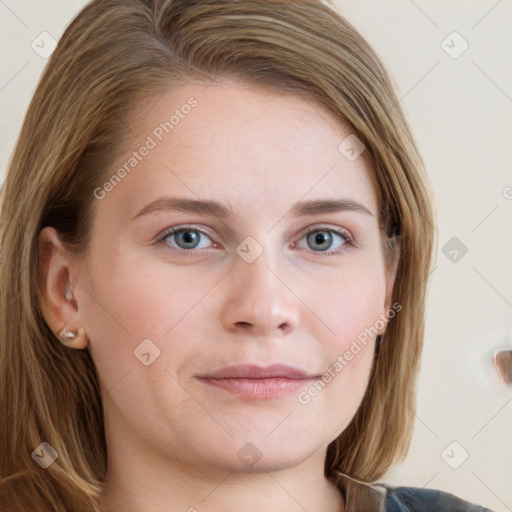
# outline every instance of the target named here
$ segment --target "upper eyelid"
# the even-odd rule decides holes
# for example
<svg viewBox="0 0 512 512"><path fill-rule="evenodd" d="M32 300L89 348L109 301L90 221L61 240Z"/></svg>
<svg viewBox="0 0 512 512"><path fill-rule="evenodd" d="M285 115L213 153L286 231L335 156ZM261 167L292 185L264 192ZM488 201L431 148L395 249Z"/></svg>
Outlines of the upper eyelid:
<svg viewBox="0 0 512 512"><path fill-rule="evenodd" d="M155 241L160 242L158 241L164 242L167 237L171 235L175 234L181 231L191 230L192 231L197 231L207 236L214 241L212 235L203 227L200 228L192 225L177 225L179 226L174 226L166 229L156 236Z"/></svg>
<svg viewBox="0 0 512 512"><path fill-rule="evenodd" d="M338 234L345 234L349 237L347 238L353 239L351 232L348 229L340 227L331 227L323 225L314 225L307 228L305 228L305 234L312 232L325 230L326 231L330 231L334 232Z"/></svg>

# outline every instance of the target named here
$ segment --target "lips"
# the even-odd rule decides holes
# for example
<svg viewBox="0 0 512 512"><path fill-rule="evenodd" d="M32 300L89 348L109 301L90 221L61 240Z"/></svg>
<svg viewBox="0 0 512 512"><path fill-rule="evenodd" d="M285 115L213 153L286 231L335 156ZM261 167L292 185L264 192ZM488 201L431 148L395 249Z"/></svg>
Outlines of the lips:
<svg viewBox="0 0 512 512"><path fill-rule="evenodd" d="M257 379L278 378L276 377L299 380L315 378L316 376L291 366L284 364L275 364L264 367L253 365L245 365L239 365L229 366L203 376L200 378L223 379Z"/></svg>
<svg viewBox="0 0 512 512"><path fill-rule="evenodd" d="M253 365L236 365L223 368L206 375L198 376L199 381L207 385L211 389L223 393L228 393L247 400L265 400L278 399L298 392L305 386L318 377L295 367L284 364L275 364L264 367Z"/></svg>

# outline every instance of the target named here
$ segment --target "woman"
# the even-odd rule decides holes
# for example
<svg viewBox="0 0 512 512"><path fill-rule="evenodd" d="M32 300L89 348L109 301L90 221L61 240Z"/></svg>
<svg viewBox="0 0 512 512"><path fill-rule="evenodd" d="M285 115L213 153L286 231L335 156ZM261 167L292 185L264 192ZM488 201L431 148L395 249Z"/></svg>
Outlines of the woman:
<svg viewBox="0 0 512 512"><path fill-rule="evenodd" d="M1 466L3 511L278 510L342 511L401 510L484 510L446 493L378 484L387 469L407 454L415 408L415 385L423 339L426 284L434 243L431 201L421 159L383 67L369 46L343 18L316 0L284 1L97 0L90 3L68 28L51 59L30 106L5 184L1 224Z"/></svg>

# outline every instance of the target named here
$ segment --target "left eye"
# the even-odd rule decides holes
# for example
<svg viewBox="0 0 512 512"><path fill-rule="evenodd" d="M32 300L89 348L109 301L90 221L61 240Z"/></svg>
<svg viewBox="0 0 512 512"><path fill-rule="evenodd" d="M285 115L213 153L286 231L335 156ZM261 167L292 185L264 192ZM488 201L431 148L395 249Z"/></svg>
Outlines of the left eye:
<svg viewBox="0 0 512 512"><path fill-rule="evenodd" d="M300 240L296 247L303 249L304 247L299 246L300 242L305 239L308 247L316 252L332 252L350 241L349 235L344 233L329 229L316 229L306 234L304 238Z"/></svg>

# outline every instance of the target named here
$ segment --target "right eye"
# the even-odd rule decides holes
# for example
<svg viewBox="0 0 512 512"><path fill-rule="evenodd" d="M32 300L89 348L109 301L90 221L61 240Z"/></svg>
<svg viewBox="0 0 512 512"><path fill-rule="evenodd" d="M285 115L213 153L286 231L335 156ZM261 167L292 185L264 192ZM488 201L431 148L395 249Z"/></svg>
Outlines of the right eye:
<svg viewBox="0 0 512 512"><path fill-rule="evenodd" d="M165 231L158 237L157 242L165 244L177 249L182 250L189 251L193 249L197 249L208 248L208 243L201 240L202 237L205 237L212 242L211 238L203 231L189 227L173 227Z"/></svg>

